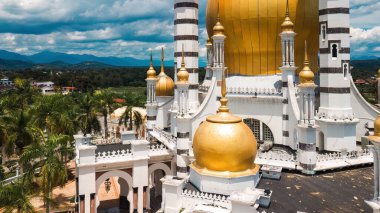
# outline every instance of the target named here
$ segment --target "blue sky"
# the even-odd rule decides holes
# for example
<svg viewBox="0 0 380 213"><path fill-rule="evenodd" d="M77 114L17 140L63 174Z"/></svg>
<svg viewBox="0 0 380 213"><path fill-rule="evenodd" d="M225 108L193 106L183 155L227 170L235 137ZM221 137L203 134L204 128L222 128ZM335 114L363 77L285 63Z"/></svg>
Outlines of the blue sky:
<svg viewBox="0 0 380 213"><path fill-rule="evenodd" d="M148 48L159 49L163 46L167 49L166 58L172 58L173 52L172 38L173 34L173 0L167 0L0 0L0 49L26 54L33 54L45 50L68 53L87 54L103 56L134 57L140 59L148 59ZM352 50L354 56L380 56L380 0L351 0ZM200 0L200 22L201 56L205 56L205 50L204 46L207 35L205 29L205 14L206 0Z"/></svg>

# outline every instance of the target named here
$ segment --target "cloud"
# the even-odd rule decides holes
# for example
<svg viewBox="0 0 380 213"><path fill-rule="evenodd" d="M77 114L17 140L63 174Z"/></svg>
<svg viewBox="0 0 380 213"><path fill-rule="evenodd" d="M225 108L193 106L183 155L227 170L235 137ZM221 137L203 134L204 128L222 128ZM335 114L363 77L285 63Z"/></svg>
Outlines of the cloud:
<svg viewBox="0 0 380 213"><path fill-rule="evenodd" d="M60 52L82 54L90 54L101 56L135 57L141 59L149 59L148 49L153 49L155 57L160 57L160 48L165 46L165 59L173 59L173 36L174 32L173 17L173 0L167 0L43 0L0 0L0 49L27 54L34 54L43 50L48 50ZM380 40L379 36L380 4L379 0L351 0L352 48L353 55L378 54L380 45L378 41ZM207 0L199 0L199 16L200 60L205 61L206 52L205 45L208 36L205 27L206 8Z"/></svg>

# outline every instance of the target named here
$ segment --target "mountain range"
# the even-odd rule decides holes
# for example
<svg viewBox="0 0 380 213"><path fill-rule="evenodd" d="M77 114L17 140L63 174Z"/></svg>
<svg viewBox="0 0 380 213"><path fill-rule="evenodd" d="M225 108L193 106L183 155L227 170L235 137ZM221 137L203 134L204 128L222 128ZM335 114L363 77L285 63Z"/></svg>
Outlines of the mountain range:
<svg viewBox="0 0 380 213"><path fill-rule="evenodd" d="M147 60L142 60L130 57L98 57L93 55L83 54L71 54L61 53L49 51L43 51L39 53L32 55L24 55L16 53L3 50L0 50L0 69L23 69L28 68L59 67L70 68L75 65L88 66L92 67L96 67L100 66L100 68L109 67L148 67L150 62ZM172 61L165 61L165 66L173 66L174 62ZM155 66L158 66L162 63L159 61L154 61Z"/></svg>

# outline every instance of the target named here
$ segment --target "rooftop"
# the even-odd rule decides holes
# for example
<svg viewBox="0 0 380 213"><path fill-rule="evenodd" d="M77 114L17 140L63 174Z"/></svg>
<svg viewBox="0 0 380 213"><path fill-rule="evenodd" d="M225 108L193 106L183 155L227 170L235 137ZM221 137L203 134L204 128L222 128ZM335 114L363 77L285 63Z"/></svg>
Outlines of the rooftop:
<svg viewBox="0 0 380 213"><path fill-rule="evenodd" d="M297 173L283 172L281 180L276 180L262 179L258 187L263 189L268 188L274 191L273 192L271 199L272 202L269 209L260 209L269 212L306 212L311 213L316 212L321 213L334 212L341 213L364 212L373 212L370 208L364 201L373 197L373 167L365 167L347 170L335 171L331 173L323 173L313 176L305 176Z"/></svg>

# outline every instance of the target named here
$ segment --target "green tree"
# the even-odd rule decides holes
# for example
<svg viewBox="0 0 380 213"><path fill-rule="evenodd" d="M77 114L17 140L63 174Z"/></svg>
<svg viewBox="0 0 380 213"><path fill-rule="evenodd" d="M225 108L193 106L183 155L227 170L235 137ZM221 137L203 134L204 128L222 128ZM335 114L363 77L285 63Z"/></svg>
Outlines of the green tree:
<svg viewBox="0 0 380 213"><path fill-rule="evenodd" d="M32 168L34 173L34 167L37 165L41 167L40 178L41 176L41 191L42 191L46 209L46 212L50 212L50 209L53 203L52 194L53 187L58 186L63 187L66 182L67 182L68 176L65 159L64 156L73 156L74 151L70 144L70 137L66 135L59 135L55 134L49 135L45 135L41 129L35 132L39 140L38 142L28 145L24 150L20 158L20 161L24 168Z"/></svg>
<svg viewBox="0 0 380 213"><path fill-rule="evenodd" d="M96 102L94 98L94 97L89 94L86 94L79 98L78 99L78 104L77 119L79 127L83 134L85 135L93 133L98 133L102 130L101 129L99 122L97 118L97 113Z"/></svg>
<svg viewBox="0 0 380 213"><path fill-rule="evenodd" d="M24 181L21 177L20 179L13 183L3 186L0 187L0 207L2 207L5 213L12 213L15 211L19 213L31 213L35 212L35 211L32 204L31 204L30 200L33 194L32 187L33 186L28 185L28 182Z"/></svg>
<svg viewBox="0 0 380 213"><path fill-rule="evenodd" d="M115 102L115 98L117 97L115 93L112 93L107 90L103 90L101 91L97 91L95 94L97 108L99 113L101 113L103 117L104 126L105 138L109 138L108 119L108 115L110 114L121 105Z"/></svg>

